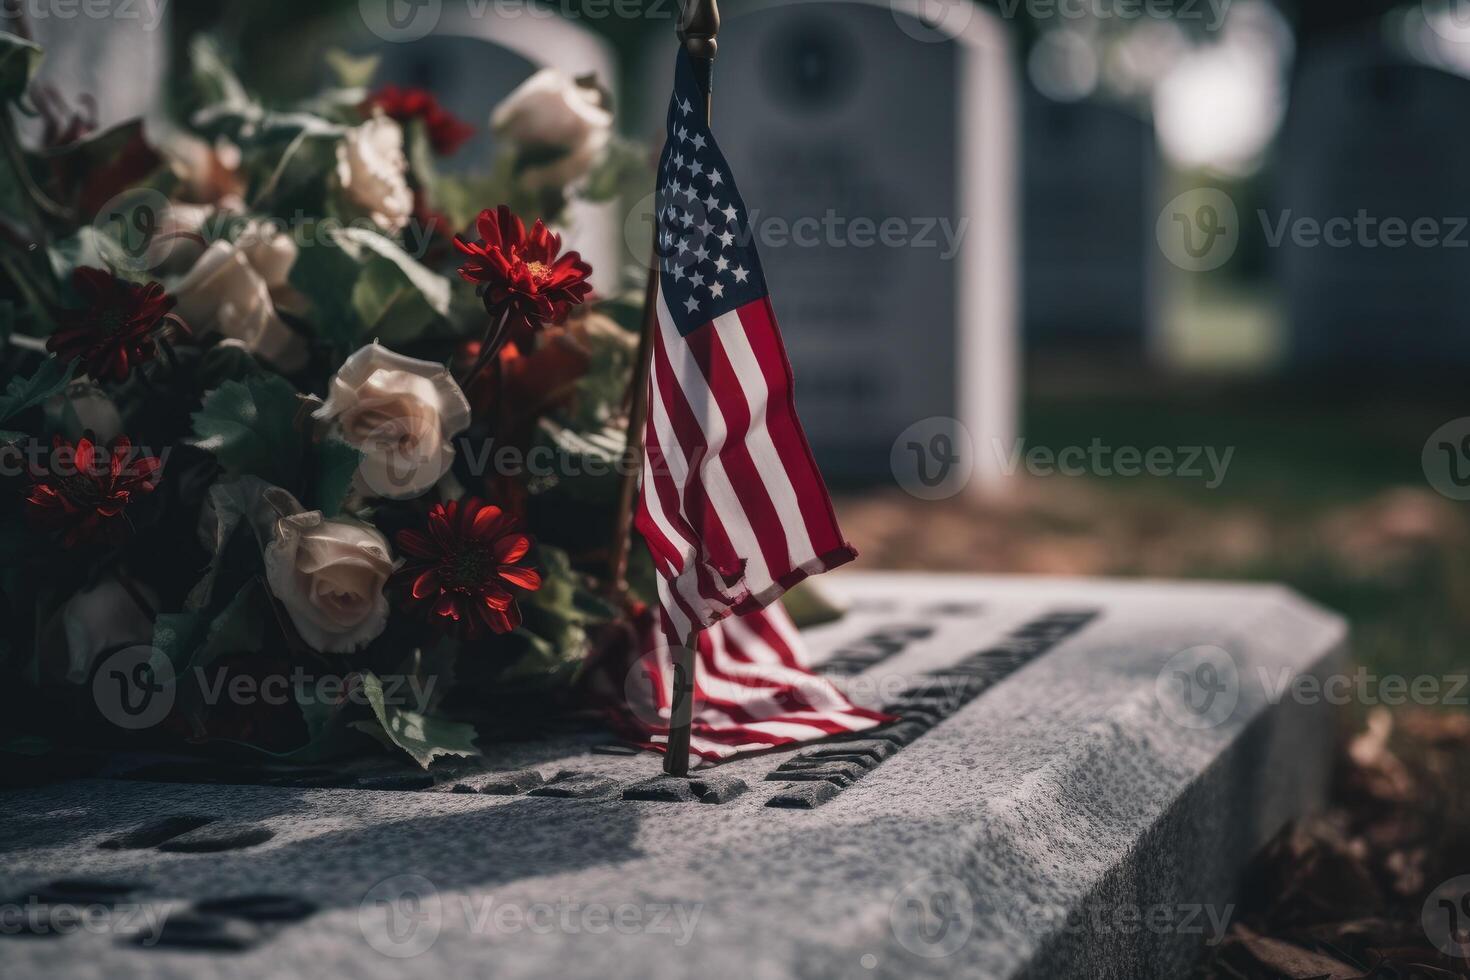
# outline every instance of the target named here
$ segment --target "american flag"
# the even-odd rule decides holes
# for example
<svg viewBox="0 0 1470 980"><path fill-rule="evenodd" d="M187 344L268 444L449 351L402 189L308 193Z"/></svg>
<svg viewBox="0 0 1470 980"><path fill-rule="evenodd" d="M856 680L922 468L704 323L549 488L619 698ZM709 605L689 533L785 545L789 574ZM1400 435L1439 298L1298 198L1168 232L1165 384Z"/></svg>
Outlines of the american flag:
<svg viewBox="0 0 1470 980"><path fill-rule="evenodd" d="M655 652L665 666L650 672L667 708L668 650L700 629L691 751L706 760L875 725L887 717L856 708L826 682L807 672L799 638L784 613L770 604L805 577L842 565L857 555L843 537L795 411L791 372L768 295L747 210L704 118L704 99L687 52L679 53L656 195L658 277L641 502L636 522L657 566L661 636Z"/></svg>

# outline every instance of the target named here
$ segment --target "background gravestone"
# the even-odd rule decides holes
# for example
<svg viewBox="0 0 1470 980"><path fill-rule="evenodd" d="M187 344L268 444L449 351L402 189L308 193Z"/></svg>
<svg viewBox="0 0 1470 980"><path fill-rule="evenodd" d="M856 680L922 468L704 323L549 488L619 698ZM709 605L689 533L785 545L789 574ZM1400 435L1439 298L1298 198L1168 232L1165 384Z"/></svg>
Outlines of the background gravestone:
<svg viewBox="0 0 1470 980"><path fill-rule="evenodd" d="M940 26L923 23L905 3L820 0L792 5L730 7L720 30L714 101L714 128L753 215L770 290L796 376L802 421L824 472L834 480L890 480L890 451L903 430L933 415L960 419L973 439L976 480L984 487L998 484L1000 465L991 441L1012 439L1017 401L1015 171L1017 111L1013 62L1005 32L990 13L966 4L942 4ZM660 139L675 46L660 22L648 43L647 132ZM855 245L853 220L901 220L909 246ZM803 218L818 245L802 245L781 232ZM939 220L958 232L959 249L951 256ZM812 226L833 215L835 235Z"/></svg>
<svg viewBox="0 0 1470 980"><path fill-rule="evenodd" d="M495 158L498 143L488 124L493 109L518 85L542 68L552 67L574 77L592 72L609 91L618 91L616 61L606 42L578 24L543 13L533 16L524 7L483 5L481 16L473 16L470 6L452 9L446 4L432 31L414 40L385 40L366 29L360 30L353 47L358 54L372 53L382 58L373 85L392 84L423 87L433 92L454 115L475 127L476 133L457 154L439 164L448 172L485 172ZM620 221L617 205L573 201L563 225L567 247L578 249L593 267L592 283L604 294L615 293L623 255L619 247Z"/></svg>
<svg viewBox="0 0 1470 980"><path fill-rule="evenodd" d="M1155 306L1153 294L1160 254L1154 243L1152 214L1155 208L1157 159L1153 126L1133 112L1093 102L1058 102L1032 90L1025 103L1024 204L1024 320L1028 348L1102 349L1132 357L1143 357L1153 329Z"/></svg>
<svg viewBox="0 0 1470 980"><path fill-rule="evenodd" d="M156 117L169 64L168 4L121 0L97 0L84 4L24 4L26 30L46 52L36 76L36 85L55 91L70 112L87 115L84 97L94 99L99 130L139 117ZM27 137L39 137L40 121L25 120L21 126ZM0 21L0 30L12 31L13 27L8 21Z"/></svg>
<svg viewBox="0 0 1470 980"><path fill-rule="evenodd" d="M1293 218L1354 218L1361 209L1376 220L1432 218L1441 235L1451 233L1449 218L1470 216L1470 129L1464 122L1470 99L1470 80L1407 60L1375 41L1353 40L1305 52L1291 98L1291 113L1283 129L1281 177L1270 216L1276 223L1289 208ZM1460 228L1456 247L1418 247L1408 241L1398 247L1353 241L1345 247L1293 245L1289 237L1276 250L1292 333L1290 351L1297 366L1415 367L1464 364L1470 360L1470 338L1463 313L1470 301L1470 229Z"/></svg>

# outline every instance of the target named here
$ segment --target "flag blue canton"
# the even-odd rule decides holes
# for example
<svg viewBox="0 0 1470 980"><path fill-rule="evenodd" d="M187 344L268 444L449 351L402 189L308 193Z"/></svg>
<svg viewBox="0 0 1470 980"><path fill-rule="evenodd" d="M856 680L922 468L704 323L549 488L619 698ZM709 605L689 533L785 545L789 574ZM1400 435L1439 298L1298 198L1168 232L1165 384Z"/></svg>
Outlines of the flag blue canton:
<svg viewBox="0 0 1470 980"><path fill-rule="evenodd" d="M688 53L679 51L674 86L667 117L667 137L659 164L659 180L655 199L658 228L656 253L660 266L660 291L681 335L687 335L716 318L767 295L747 210L728 166L713 137L704 115L705 98L696 80Z"/></svg>

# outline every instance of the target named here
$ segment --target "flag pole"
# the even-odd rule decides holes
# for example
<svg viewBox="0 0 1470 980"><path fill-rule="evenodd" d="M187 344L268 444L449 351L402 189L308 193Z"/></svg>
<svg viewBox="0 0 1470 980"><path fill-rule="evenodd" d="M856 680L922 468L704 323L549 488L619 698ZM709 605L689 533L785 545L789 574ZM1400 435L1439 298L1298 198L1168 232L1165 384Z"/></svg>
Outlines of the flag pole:
<svg viewBox="0 0 1470 980"><path fill-rule="evenodd" d="M663 769L668 775L682 777L688 775L697 659L696 650L700 629L696 626L682 646L672 651L673 671L670 727ZM691 60L696 81L703 95L706 124L712 125L712 87L714 60L717 54L720 17L716 0L685 0L681 8L678 35ZM658 275L659 269L656 263L651 275Z"/></svg>
<svg viewBox="0 0 1470 980"><path fill-rule="evenodd" d="M649 276L645 292L644 317L630 391L627 449L609 556L608 592L619 599L627 594L626 573L638 481L642 468L653 342L658 325L656 307L660 269L657 246L658 228L655 218ZM674 671L669 735L663 770L669 775L685 777L688 773L697 641L698 629L671 651ZM707 124L712 118L711 88L720 18L716 0L682 0L677 34L692 61L696 79L705 97L705 113Z"/></svg>

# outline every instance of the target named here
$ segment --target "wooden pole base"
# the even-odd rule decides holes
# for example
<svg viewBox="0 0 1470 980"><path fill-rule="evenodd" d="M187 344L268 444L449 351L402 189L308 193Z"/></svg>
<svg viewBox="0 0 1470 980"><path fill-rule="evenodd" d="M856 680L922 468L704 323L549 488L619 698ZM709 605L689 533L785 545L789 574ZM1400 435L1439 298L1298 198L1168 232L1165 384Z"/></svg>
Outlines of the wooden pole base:
<svg viewBox="0 0 1470 980"><path fill-rule="evenodd" d="M670 776L684 777L689 774L690 742L694 703L697 632L686 639L686 644L671 651L673 663L673 682L670 726L667 750L664 761L664 772Z"/></svg>

